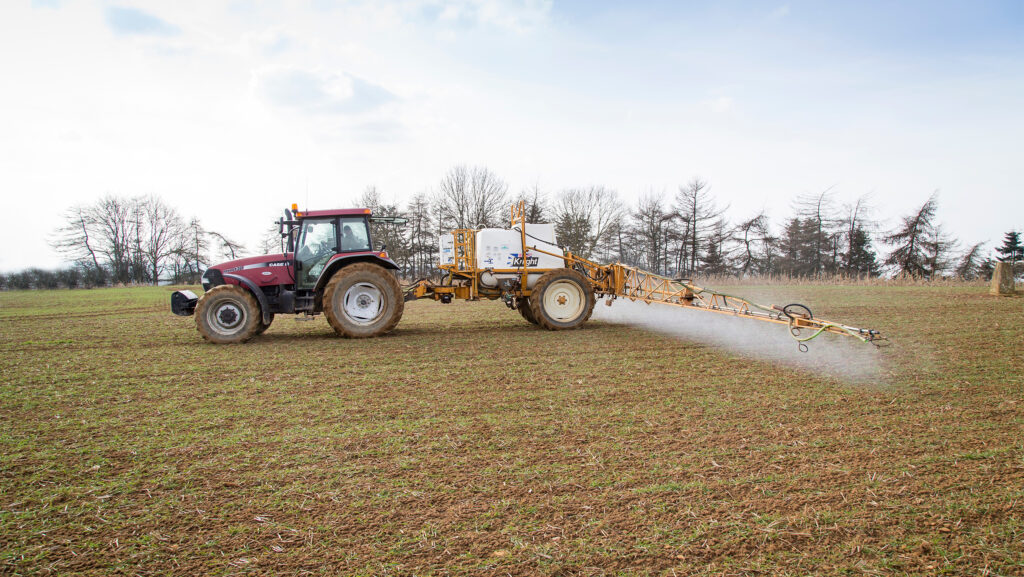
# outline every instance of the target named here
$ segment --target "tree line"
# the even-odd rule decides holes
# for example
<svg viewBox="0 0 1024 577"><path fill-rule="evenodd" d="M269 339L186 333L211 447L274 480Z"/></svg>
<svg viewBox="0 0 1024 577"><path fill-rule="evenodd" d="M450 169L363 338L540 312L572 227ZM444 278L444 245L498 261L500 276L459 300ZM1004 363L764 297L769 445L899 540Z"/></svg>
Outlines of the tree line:
<svg viewBox="0 0 1024 577"><path fill-rule="evenodd" d="M234 259L246 253L244 246L221 233L205 228L197 217L184 218L175 208L156 196L127 197L108 195L91 204L74 206L66 212L64 225L55 231L50 244L72 265L55 271L49 271L36 268L4 275L0 283L5 288L71 288L116 285L172 283L181 284L197 284L204 269L212 263L212 259Z"/></svg>
<svg viewBox="0 0 1024 577"><path fill-rule="evenodd" d="M614 190L601 186L578 187L545 194L536 186L511 194L506 183L484 167L457 166L449 170L432 193L418 193L404 206L384 202L376 187L368 187L355 204L373 209L376 214L407 217L411 222L406 229L378 224L372 234L382 241L407 277L429 276L434 270L438 235L454 228L507 227L511 203L526 202L528 222L553 222L561 246L585 258L603 262L617 261L665 275L687 278L728 275L743 277L770 276L802 278L902 276L919 279L960 278L968 280L990 277L996 258L986 253L985 243L977 242L962 247L937 221L938 197L935 193L891 229L884 230L867 195L847 204L839 204L832 189L795 199L792 216L775 225L763 210L730 220L706 181L695 177L670 195L648 192L629 207ZM996 251L999 259L1016 264L1023 259L1019 233L1010 231Z"/></svg>
<svg viewBox="0 0 1024 577"><path fill-rule="evenodd" d="M867 196L845 205L838 202L832 189L795 198L792 215L776 224L761 210L731 220L706 181L695 177L669 194L648 191L631 206L621 200L615 190L599 185L545 192L535 185L513 194L506 182L484 166L452 166L431 191L418 193L404 203L386 202L376 187L370 185L354 202L378 215L408 218L407 225L372 224L377 249L384 245L405 279L436 275L438 236L454 228L508 227L511 204L524 201L529 222L551 222L563 247L583 257L601 262L616 261L673 277L721 276L802 278L903 276L920 279L959 278L970 280L989 277L996 260L1011 262L1017 271L1024 256L1019 232L1009 231L993 255L979 242L961 246L937 220L938 198L935 193L890 229L883 229ZM109 195L91 204L72 207L65 215L65 223L55 234L51 244L73 265L57 271L33 269L0 276L0 288L52 288L119 284L196 283L207 265L245 255L246 247L222 234L205 228L196 217L186 218L157 196L124 197ZM281 245L276 226L268 230L256 250L260 253L276 252Z"/></svg>

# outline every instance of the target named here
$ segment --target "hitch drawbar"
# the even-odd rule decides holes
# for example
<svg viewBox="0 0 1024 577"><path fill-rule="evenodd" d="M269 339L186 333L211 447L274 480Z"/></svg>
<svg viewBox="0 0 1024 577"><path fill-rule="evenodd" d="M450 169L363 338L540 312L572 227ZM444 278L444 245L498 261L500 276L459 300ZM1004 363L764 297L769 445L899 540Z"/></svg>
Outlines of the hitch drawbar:
<svg viewBox="0 0 1024 577"><path fill-rule="evenodd" d="M172 292L171 301L171 310L175 315L184 316L191 316L194 312L198 298L194 293L188 290L184 290Z"/></svg>

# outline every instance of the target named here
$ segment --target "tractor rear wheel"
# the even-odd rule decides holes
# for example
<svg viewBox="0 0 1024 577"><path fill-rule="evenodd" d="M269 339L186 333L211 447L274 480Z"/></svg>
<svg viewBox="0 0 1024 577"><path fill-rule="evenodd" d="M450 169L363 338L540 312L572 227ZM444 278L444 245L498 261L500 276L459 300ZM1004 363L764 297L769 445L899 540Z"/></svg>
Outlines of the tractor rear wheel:
<svg viewBox="0 0 1024 577"><path fill-rule="evenodd" d="M530 323L535 325L538 324L536 317L534 317L529 297L521 297L517 299L517 308L523 318Z"/></svg>
<svg viewBox="0 0 1024 577"><path fill-rule="evenodd" d="M356 263L340 269L326 284L323 297L323 310L330 324L338 335L350 338L363 338L379 336L392 330L400 321L404 308L404 296L396 277L386 269L373 263Z"/></svg>
<svg viewBox="0 0 1024 577"><path fill-rule="evenodd" d="M595 302L595 295L588 281L579 273L570 269L560 269L547 272L537 281L532 290L530 300L531 310L539 325L549 330L566 330L579 328L591 315Z"/></svg>
<svg viewBox="0 0 1024 577"><path fill-rule="evenodd" d="M262 321L262 315L257 301L248 290L239 286L226 284L214 287L199 298L194 312L198 331L206 341L219 344L242 343L256 335Z"/></svg>

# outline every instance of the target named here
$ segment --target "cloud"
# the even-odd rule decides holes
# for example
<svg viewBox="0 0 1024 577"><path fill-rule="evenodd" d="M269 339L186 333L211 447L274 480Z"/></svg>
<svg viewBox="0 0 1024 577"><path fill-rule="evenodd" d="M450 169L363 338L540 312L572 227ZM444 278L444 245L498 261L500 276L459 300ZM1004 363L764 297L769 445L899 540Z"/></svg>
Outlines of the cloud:
<svg viewBox="0 0 1024 577"><path fill-rule="evenodd" d="M288 69L269 72L261 75L257 82L257 89L264 99L277 106L295 109L310 113L354 115L369 112L395 100L396 96L385 88L349 74L323 75L303 70Z"/></svg>
<svg viewBox="0 0 1024 577"><path fill-rule="evenodd" d="M180 32L178 28L155 16L133 8L121 7L109 7L106 12L106 20L109 27L114 33L122 35L148 35L167 36L176 35Z"/></svg>
<svg viewBox="0 0 1024 577"><path fill-rule="evenodd" d="M405 136L406 132L405 126L399 122L389 121L371 121L361 123L356 125L351 128L351 133L355 141L364 142L385 143L398 142Z"/></svg>
<svg viewBox="0 0 1024 577"><path fill-rule="evenodd" d="M57 9L61 8L64 0L32 0L31 4L33 8L52 9Z"/></svg>
<svg viewBox="0 0 1024 577"><path fill-rule="evenodd" d="M527 32L543 25L548 21L554 0L425 0L419 3L420 12L429 19L446 24L492 27L520 32Z"/></svg>
<svg viewBox="0 0 1024 577"><path fill-rule="evenodd" d="M283 34L278 34L272 38L266 39L266 42L262 46L264 55L278 55L288 50L293 44L293 40L289 37Z"/></svg>
<svg viewBox="0 0 1024 577"><path fill-rule="evenodd" d="M729 96L723 95L706 100L705 103L712 112L719 113L727 113L733 111L735 108L735 102L733 98Z"/></svg>
<svg viewBox="0 0 1024 577"><path fill-rule="evenodd" d="M274 28L246 35L246 41L251 50L263 56L269 57L278 56L295 47L296 43L294 38L279 28Z"/></svg>

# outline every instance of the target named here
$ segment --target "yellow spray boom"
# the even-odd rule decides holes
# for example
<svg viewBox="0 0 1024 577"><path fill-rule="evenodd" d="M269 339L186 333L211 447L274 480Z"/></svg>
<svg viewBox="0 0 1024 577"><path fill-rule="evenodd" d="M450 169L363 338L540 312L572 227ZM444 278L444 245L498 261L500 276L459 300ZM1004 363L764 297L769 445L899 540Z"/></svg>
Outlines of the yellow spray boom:
<svg viewBox="0 0 1024 577"><path fill-rule="evenodd" d="M431 298L447 303L454 299L502 299L510 308L518 309L526 320L552 330L579 328L590 316L597 298L607 298L608 305L618 298L669 305L786 325L801 351L807 351L807 342L826 332L855 338L863 342L881 345L887 341L875 330L855 327L814 317L809 307L799 304L764 306L739 297L696 285L685 279L673 279L619 263L598 264L557 247L551 225L531 225L531 232L527 233L524 202L512 210L511 229L457 229L441 241L441 269L444 275L440 284L422 280L405 289L406 299Z"/></svg>

